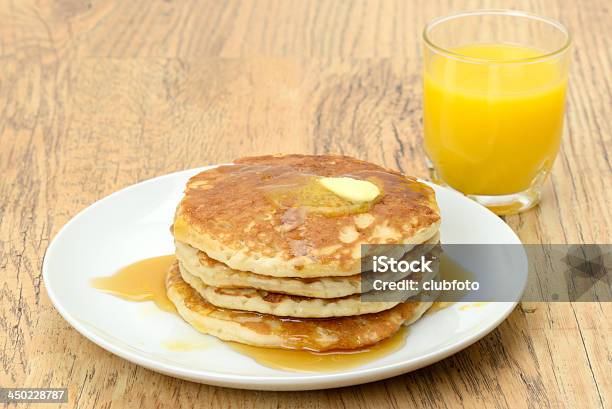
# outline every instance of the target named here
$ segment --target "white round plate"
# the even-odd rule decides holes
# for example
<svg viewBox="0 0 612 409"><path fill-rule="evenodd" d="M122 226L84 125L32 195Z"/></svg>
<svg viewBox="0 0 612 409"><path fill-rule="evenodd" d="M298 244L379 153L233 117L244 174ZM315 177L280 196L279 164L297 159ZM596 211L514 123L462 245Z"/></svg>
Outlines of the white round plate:
<svg viewBox="0 0 612 409"><path fill-rule="evenodd" d="M90 278L110 275L122 267L140 259L172 253L174 249L169 227L188 178L207 168L201 168L169 174L139 183L109 195L79 213L60 230L47 249L42 269L46 290L56 309L78 332L103 348L125 359L155 371L175 377L213 385L258 390L304 390L329 388L365 383L398 375L432 364L474 343L499 325L514 309L516 302L489 303L477 308L461 309L460 303L425 317L412 326L403 349L357 368L331 373L308 373L290 372L268 368L234 351L215 338L198 333L177 316L158 310L152 302L129 302L90 287ZM436 185L430 185L435 189L442 216L441 236L444 243L479 243L520 244L520 240L503 221L487 209L458 193ZM166 346L187 340L204 346L179 352Z"/></svg>

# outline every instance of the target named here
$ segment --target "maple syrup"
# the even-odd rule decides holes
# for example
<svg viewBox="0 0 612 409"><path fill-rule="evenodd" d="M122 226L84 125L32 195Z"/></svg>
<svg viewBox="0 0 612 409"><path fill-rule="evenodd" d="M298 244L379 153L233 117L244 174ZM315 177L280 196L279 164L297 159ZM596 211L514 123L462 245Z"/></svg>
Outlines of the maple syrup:
<svg viewBox="0 0 612 409"><path fill-rule="evenodd" d="M168 298L166 294L165 281L165 277L171 265L175 259L175 255L166 255L141 260L124 267L114 274L110 276L93 278L90 284L95 288L114 295L126 300L133 301L153 301L157 307L164 311L176 313L176 309L174 305Z"/></svg>
<svg viewBox="0 0 612 409"><path fill-rule="evenodd" d="M262 365L277 369L301 372L333 372L352 368L363 365L392 353L404 347L408 329L403 326L396 334L372 346L357 350L321 352L290 350L286 349L257 347L233 342L224 342L235 351L251 358ZM139 302L146 301L153 301L157 307L164 311L176 313L176 309L166 295L165 282L165 276L175 258L174 254L141 260L127 266L110 276L93 278L90 282L94 288L114 295L126 300ZM173 340L162 344L167 350L178 352L202 349L210 345L206 342L193 342L186 340Z"/></svg>
<svg viewBox="0 0 612 409"><path fill-rule="evenodd" d="M258 347L232 342L226 342L232 349L253 359L260 364L275 369L299 372L336 372L360 366L381 358L399 350L404 346L408 332L408 327L402 326L400 330L392 336L378 343L366 348L356 350L321 352Z"/></svg>

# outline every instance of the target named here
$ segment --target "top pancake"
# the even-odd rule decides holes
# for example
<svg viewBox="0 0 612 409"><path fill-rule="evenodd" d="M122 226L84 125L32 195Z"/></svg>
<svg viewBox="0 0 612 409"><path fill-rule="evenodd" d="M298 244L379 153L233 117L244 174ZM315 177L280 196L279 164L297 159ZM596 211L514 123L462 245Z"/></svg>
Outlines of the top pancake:
<svg viewBox="0 0 612 409"><path fill-rule="evenodd" d="M307 277L348 276L360 273L360 244L416 244L424 242L438 231L440 217L433 190L415 179L376 165L345 156L325 155L281 155L243 158L235 161L233 165L222 166L200 173L189 180L182 200L177 208L173 229L175 238L205 252L212 258L222 262L234 269L279 277ZM295 187L312 177L341 177L367 180L376 184L383 193L381 198L362 213L352 214L323 214L305 209L299 201L294 203L286 199ZM275 202L274 197L282 196L282 203Z"/></svg>

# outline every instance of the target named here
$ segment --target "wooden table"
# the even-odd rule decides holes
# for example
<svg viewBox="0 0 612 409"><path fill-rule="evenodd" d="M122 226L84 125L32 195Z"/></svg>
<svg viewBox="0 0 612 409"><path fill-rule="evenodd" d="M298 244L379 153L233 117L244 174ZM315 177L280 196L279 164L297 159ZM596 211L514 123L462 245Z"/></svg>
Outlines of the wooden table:
<svg viewBox="0 0 612 409"><path fill-rule="evenodd" d="M41 282L41 263L47 245L61 227L82 208L118 189L154 176L202 165L226 162L240 156L277 152L321 153L338 151L426 178L422 142L419 32L428 19L457 10L500 5L490 1L218 1L198 2L164 1L72 1L1 2L0 23L0 386L69 387L70 407L161 407L169 405L252 408L391 407L612 407L611 303L541 304L518 307L506 322L478 343L448 359L418 371L381 382L335 390L294 393L254 392L218 388L178 380L135 366L99 348L72 329L52 307ZM605 0L575 1L534 1L502 3L562 20L573 33L575 44L568 102L566 136L539 209L505 219L525 243L610 243L612 229L611 142L612 36L610 6Z"/></svg>

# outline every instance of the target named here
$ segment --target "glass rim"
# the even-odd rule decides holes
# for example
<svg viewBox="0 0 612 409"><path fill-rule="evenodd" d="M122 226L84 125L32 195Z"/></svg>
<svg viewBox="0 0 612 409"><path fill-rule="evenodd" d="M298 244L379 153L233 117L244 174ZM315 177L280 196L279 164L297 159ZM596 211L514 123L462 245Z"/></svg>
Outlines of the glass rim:
<svg viewBox="0 0 612 409"><path fill-rule="evenodd" d="M543 61L561 54L569 49L572 39L568 29L563 24L556 20L528 12L506 9L479 9L455 13L433 19L426 24L422 32L422 36L424 43L438 53L450 58L461 60L467 62L485 64L505 64L530 63ZM543 52L543 54L533 57L514 59L492 59L472 57L449 50L434 43L429 37L430 31L438 25L457 18L468 16L477 16L480 15L502 15L526 18L543 22L556 28L565 36L565 40L562 46L551 52Z"/></svg>

